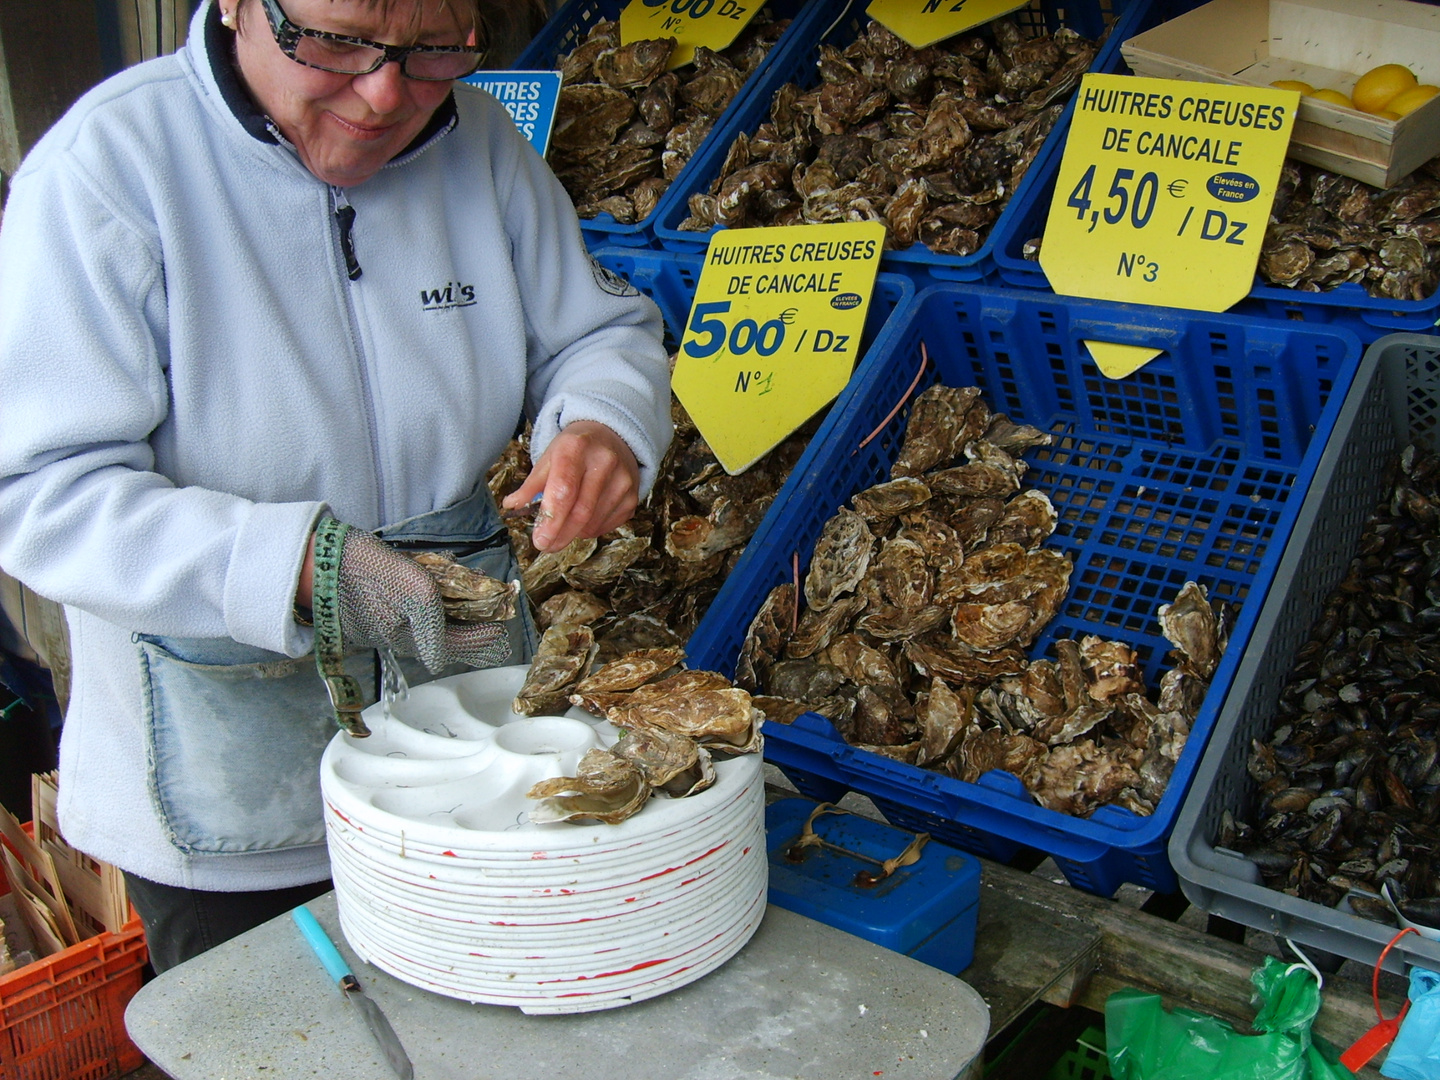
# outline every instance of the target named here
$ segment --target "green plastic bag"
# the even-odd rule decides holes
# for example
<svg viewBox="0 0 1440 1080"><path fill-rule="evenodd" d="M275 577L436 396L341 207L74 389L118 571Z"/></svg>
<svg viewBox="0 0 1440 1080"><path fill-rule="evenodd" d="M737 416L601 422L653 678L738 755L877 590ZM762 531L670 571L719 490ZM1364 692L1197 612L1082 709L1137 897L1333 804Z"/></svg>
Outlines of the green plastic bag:
<svg viewBox="0 0 1440 1080"><path fill-rule="evenodd" d="M1252 1025L1257 1034L1243 1036L1228 1022L1188 1009L1164 1010L1160 996L1126 988L1111 995L1105 1003L1107 1050L1113 1080L1352 1080L1353 1074L1338 1062L1337 1052L1325 1041L1312 1038L1310 1028L1320 1008L1320 988L1314 975L1306 968L1270 958L1251 975L1255 990L1251 1000L1258 1010Z"/></svg>

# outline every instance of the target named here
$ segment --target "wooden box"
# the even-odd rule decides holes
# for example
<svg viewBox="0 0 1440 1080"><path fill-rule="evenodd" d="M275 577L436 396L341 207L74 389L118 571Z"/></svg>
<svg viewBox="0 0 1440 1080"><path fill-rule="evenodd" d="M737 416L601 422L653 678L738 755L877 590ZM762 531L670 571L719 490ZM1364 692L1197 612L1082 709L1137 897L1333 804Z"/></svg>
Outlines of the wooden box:
<svg viewBox="0 0 1440 1080"><path fill-rule="evenodd" d="M1215 0L1121 44L1122 55L1136 75L1264 87L1279 79L1299 79L1319 89L1334 88L1349 96L1359 75L1383 63L1407 65L1421 83L1440 85L1440 7L1400 0ZM1289 152L1298 159L1384 189L1440 153L1440 99L1439 95L1396 122L1310 98L1301 98Z"/></svg>

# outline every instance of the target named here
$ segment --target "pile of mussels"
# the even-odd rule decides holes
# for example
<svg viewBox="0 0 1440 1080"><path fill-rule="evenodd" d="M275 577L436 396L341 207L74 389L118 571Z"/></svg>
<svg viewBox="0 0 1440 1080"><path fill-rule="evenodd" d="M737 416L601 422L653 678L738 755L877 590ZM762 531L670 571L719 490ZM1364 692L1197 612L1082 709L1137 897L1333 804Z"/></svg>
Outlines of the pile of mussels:
<svg viewBox="0 0 1440 1080"><path fill-rule="evenodd" d="M1331 591L1305 645L1300 648L1276 709L1277 726L1266 741L1254 741L1248 768L1258 787L1253 816L1243 821L1225 811L1216 845L1246 853L1272 888L1331 907L1347 896L1356 913L1394 925L1393 913L1378 893L1385 886L1407 917L1427 925L1440 926L1440 734L1440 458L1411 446L1402 453L1386 498L1369 519L1347 576Z"/></svg>
<svg viewBox="0 0 1440 1080"><path fill-rule="evenodd" d="M934 386L916 399L891 479L858 493L823 528L804 580L804 606L792 582L774 588L751 625L736 670L736 684L758 694L754 702L771 722L788 723L810 710L828 717L847 741L870 751L972 782L994 768L1016 775L1042 806L1082 816L1109 802L1149 815L1162 796L1223 651L1228 631L1200 585L1191 581L1158 614L1162 632L1176 648L1156 701L1149 700L1137 654L1128 644L1092 636L1055 641L1056 659L1028 660L1026 650L1060 608L1068 591L1071 563L1060 550L1042 546L1056 528L1057 512L1044 492L1022 489L1026 449L1050 444L1053 436L991 412L976 389Z"/></svg>
<svg viewBox="0 0 1440 1080"><path fill-rule="evenodd" d="M821 45L818 84L808 91L790 82L775 92L768 118L753 134L739 134L709 191L691 195L684 230L706 231L718 224L735 227L874 220L887 225L887 248L906 248L919 241L935 252L964 256L977 250L1021 180L1097 52L1096 44L1067 29L1027 39L1013 21L1003 18L990 23L991 36L962 35L917 51L876 21L843 51Z"/></svg>
<svg viewBox="0 0 1440 1080"><path fill-rule="evenodd" d="M560 60L562 84L548 156L552 168L571 196L582 219L609 212L619 223L630 224L647 218L670 183L698 149L715 122L790 23L772 18L763 9L729 47L719 52L697 46L693 61L674 71L666 71L676 39L650 39L621 45L619 23L608 19L598 22L579 46Z"/></svg>

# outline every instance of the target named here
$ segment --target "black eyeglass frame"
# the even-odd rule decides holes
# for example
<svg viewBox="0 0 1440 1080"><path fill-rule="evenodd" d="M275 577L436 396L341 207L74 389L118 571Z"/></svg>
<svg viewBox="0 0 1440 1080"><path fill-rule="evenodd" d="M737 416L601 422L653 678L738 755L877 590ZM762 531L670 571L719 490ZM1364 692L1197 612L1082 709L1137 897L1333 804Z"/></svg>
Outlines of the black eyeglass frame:
<svg viewBox="0 0 1440 1080"><path fill-rule="evenodd" d="M367 39L311 29L291 22L276 0L262 0L270 27L279 48L292 61L318 70L355 76L372 73L390 62L399 62L404 76L419 81L446 82L465 77L480 69L488 56L488 47L419 45L413 46L398 46L372 41ZM340 69L317 64L300 58L297 54L300 41L305 37L378 50L380 54L371 66L363 70ZM407 62L409 56L416 53L472 53L477 57L474 67L457 75L440 78L413 75L409 72Z"/></svg>

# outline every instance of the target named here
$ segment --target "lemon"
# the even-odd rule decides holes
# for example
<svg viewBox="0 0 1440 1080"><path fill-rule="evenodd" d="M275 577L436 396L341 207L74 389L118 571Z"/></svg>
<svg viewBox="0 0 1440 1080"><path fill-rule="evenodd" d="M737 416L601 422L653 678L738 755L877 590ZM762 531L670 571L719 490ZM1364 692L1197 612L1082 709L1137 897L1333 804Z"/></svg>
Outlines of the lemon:
<svg viewBox="0 0 1440 1080"><path fill-rule="evenodd" d="M1309 84L1303 81L1297 80L1283 79L1273 81L1269 84L1273 87L1286 90L1291 90L1299 92L1303 96L1308 96L1314 93L1315 89Z"/></svg>
<svg viewBox="0 0 1440 1080"><path fill-rule="evenodd" d="M1428 84L1420 84L1403 91L1387 103L1386 109L1400 117L1407 115L1440 93L1440 87Z"/></svg>
<svg viewBox="0 0 1440 1080"><path fill-rule="evenodd" d="M1386 64L1373 68L1359 77L1352 92L1353 107L1365 112L1374 113L1386 108L1391 100L1400 93L1416 86L1418 80L1409 69L1400 64Z"/></svg>
<svg viewBox="0 0 1440 1080"><path fill-rule="evenodd" d="M1391 121L1397 121L1401 118L1399 114L1387 109L1381 110L1369 114L1376 118Z"/></svg>
<svg viewBox="0 0 1440 1080"><path fill-rule="evenodd" d="M1354 107L1350 99L1342 93L1333 89L1325 88L1314 92L1310 97L1314 100L1322 101L1350 108Z"/></svg>

